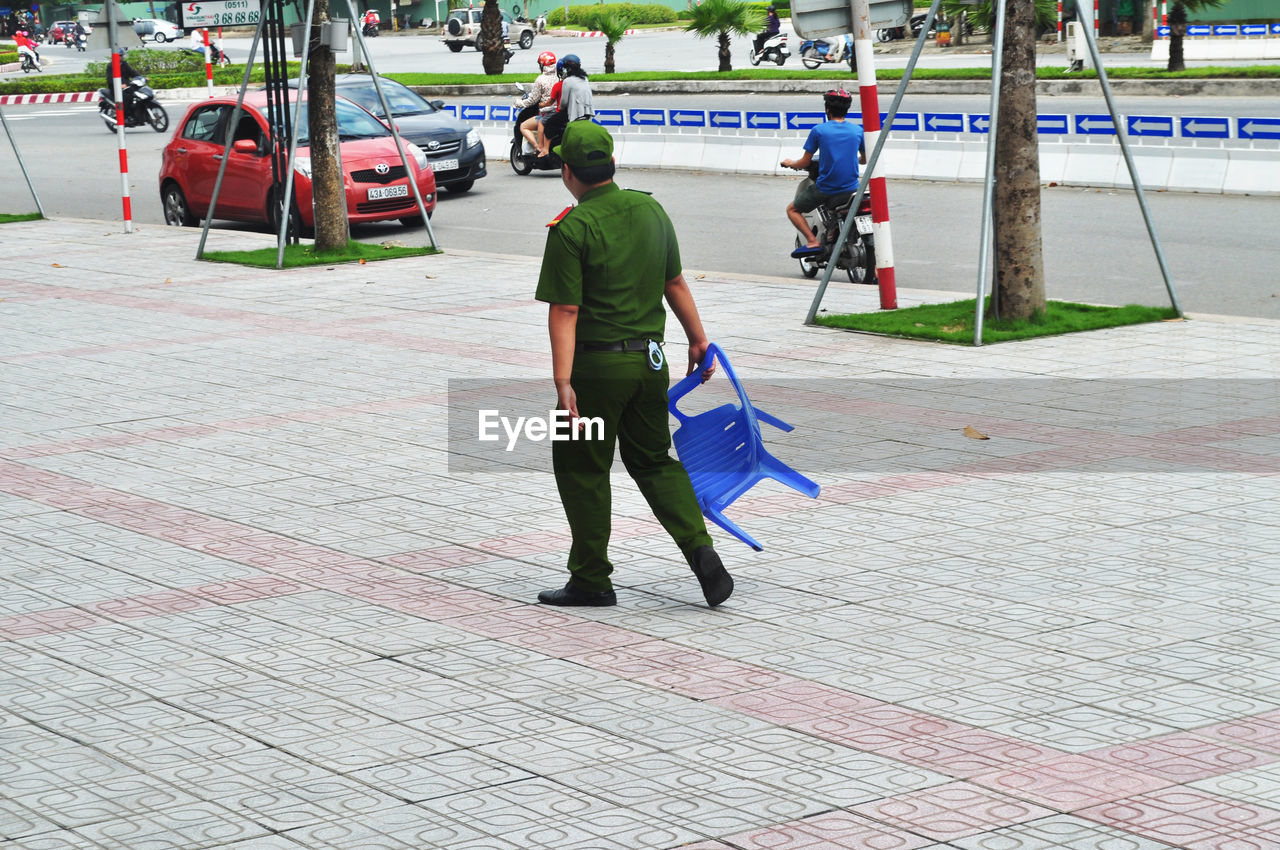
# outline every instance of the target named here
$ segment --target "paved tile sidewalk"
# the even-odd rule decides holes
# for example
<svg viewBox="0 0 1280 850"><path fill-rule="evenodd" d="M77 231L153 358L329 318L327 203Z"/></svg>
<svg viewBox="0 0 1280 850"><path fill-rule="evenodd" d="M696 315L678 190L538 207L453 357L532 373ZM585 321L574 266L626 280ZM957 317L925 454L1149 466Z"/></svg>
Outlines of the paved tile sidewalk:
<svg viewBox="0 0 1280 850"><path fill-rule="evenodd" d="M565 850L704 848L968 850L1280 848L1280 384L1280 337L1274 322L1194 320L973 349L886 340L801 326L813 283L690 276L705 319L761 407L797 424L793 434L765 434L776 452L824 485L818 501L764 485L730 510L768 548L759 554L717 535L739 590L714 613L622 471L614 497L618 608L575 612L530 605L537 590L562 583L567 534L541 446L502 455L465 438L470 406L497 398L521 414L549 406L544 308L531 301L536 260L470 254L269 274L192 261L194 232L66 220L5 225L10 249L0 263L0 846L20 848L501 848ZM874 309L875 294L835 285L827 307ZM261 241L257 234L214 233L217 247Z"/></svg>

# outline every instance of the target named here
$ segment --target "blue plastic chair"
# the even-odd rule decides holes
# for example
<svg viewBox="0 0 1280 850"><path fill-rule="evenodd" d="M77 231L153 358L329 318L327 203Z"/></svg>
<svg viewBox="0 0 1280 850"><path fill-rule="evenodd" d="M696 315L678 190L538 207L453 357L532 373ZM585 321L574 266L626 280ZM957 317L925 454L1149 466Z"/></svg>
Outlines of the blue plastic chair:
<svg viewBox="0 0 1280 850"><path fill-rule="evenodd" d="M786 432L793 431L793 426L754 407L721 348L713 343L709 347L700 367L669 390L669 410L680 423L672 438L680 459L689 475L702 512L706 518L759 552L763 546L723 514L725 508L763 479L772 478L814 499L820 492L820 486L769 454L764 448L758 423L762 421ZM686 415L678 409L677 402L701 383L701 373L713 363L717 359L739 397L740 405L729 403L693 416Z"/></svg>

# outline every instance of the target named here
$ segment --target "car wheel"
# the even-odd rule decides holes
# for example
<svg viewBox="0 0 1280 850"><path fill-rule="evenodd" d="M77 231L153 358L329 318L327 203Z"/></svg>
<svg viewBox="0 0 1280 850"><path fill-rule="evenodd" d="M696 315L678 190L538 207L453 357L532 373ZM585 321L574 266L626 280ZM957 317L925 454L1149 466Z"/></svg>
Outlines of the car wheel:
<svg viewBox="0 0 1280 850"><path fill-rule="evenodd" d="M165 221L168 226L192 227L198 224L198 220L191 212L182 190L176 184L168 183L162 192L162 203Z"/></svg>
<svg viewBox="0 0 1280 850"><path fill-rule="evenodd" d="M280 220L282 204L273 193L268 197L267 208L267 223L271 233L278 237L280 230ZM303 229L299 211L297 206L294 202L291 206L288 230L286 236L287 241L292 241L302 235Z"/></svg>
<svg viewBox="0 0 1280 850"><path fill-rule="evenodd" d="M525 30L521 35L518 42L521 49L530 49L532 46L534 38L532 31Z"/></svg>
<svg viewBox="0 0 1280 850"><path fill-rule="evenodd" d="M462 34L462 23L456 18L451 18L448 22L446 26L447 31L450 35L457 36Z"/></svg>
<svg viewBox="0 0 1280 850"><path fill-rule="evenodd" d="M474 184L474 179L470 179L445 186L443 187L451 194L461 194L470 190Z"/></svg>
<svg viewBox="0 0 1280 850"><path fill-rule="evenodd" d="M464 44L455 42L448 42L447 46L451 52L457 53L462 51Z"/></svg>
<svg viewBox="0 0 1280 850"><path fill-rule="evenodd" d="M163 32L156 32L154 35L154 41L157 43L162 44L166 42L167 38Z"/></svg>

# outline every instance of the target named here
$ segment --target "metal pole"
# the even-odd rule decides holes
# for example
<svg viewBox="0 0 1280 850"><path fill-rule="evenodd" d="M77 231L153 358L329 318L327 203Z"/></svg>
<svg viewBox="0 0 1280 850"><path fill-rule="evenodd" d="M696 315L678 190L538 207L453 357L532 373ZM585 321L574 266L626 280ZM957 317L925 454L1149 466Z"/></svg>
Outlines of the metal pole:
<svg viewBox="0 0 1280 850"><path fill-rule="evenodd" d="M997 0L997 15L993 37L992 84L982 211L978 275L974 325L975 329L974 346L982 346L984 311L984 298L990 260L990 248L993 219L993 196L995 180L995 165L1000 95L1000 79L1002 68L1002 55L1006 16L1006 3L1002 0ZM992 285L992 306L997 307L996 286Z"/></svg>
<svg viewBox="0 0 1280 850"><path fill-rule="evenodd" d="M198 244L196 259L202 259L208 233L214 214L218 197L233 144L234 131L243 112L243 103L267 15L264 9L260 17L245 68L239 93L224 134L224 150L218 173L210 200L210 205L202 229L201 237Z"/></svg>
<svg viewBox="0 0 1280 850"><path fill-rule="evenodd" d="M413 171L406 157L402 140L397 129L393 114L384 93L372 58L363 39L363 34L357 29L357 38L369 62L370 75L398 151L416 201L432 247L438 250L438 245L416 179L412 177ZM354 0L346 0L351 14L355 15Z"/></svg>
<svg viewBox="0 0 1280 850"><path fill-rule="evenodd" d="M2 108L0 108L0 121L12 147L25 180L42 218L46 215L23 159L6 119Z"/></svg>
<svg viewBox="0 0 1280 850"><path fill-rule="evenodd" d="M1155 228L1131 151L1124 124L1117 110L1109 83L1096 43L1089 28L1084 28L1085 36L1111 116L1134 189L1164 282L1172 305L1179 316L1183 315L1172 279L1157 232ZM1076 0L1077 15L1081 15L1082 0Z"/></svg>
<svg viewBox="0 0 1280 850"><path fill-rule="evenodd" d="M884 125L887 129L882 131L867 162L865 172L873 174L881 152L890 132L900 104L942 0L933 0L893 100ZM833 260L828 263L805 320L806 324L813 323L835 267L834 258L839 256L848 237L848 233L868 186L869 181L860 179L858 189L842 225L840 233L831 255Z"/></svg>
<svg viewBox="0 0 1280 850"><path fill-rule="evenodd" d="M293 196L294 174L294 164L298 142L300 113L303 100L303 87L307 85L307 73L315 0L308 0L306 17L304 23L306 35L300 65L298 93L295 101L289 149L286 165L285 187L280 200L286 205L280 214L280 227L278 237L277 269L282 268L289 224L292 217L291 200ZM287 104L287 80L284 89Z"/></svg>

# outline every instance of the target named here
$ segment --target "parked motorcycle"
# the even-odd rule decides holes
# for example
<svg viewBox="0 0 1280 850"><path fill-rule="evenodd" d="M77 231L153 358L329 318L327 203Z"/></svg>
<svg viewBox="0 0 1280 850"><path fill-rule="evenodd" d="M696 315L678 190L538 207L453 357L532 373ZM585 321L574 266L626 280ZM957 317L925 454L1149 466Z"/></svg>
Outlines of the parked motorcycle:
<svg viewBox="0 0 1280 850"><path fill-rule="evenodd" d="M832 46L829 42L822 40L805 40L800 47L799 54L805 67L811 70L829 62L828 57ZM841 62L848 65L851 71L856 71L856 62L855 53L852 46L852 39L846 36L845 50Z"/></svg>
<svg viewBox="0 0 1280 850"><path fill-rule="evenodd" d="M762 48L758 53L753 47L750 52L749 59L752 65L759 65L763 61L773 61L779 66L783 65L790 53L787 43L788 34L778 33L773 35L763 43Z"/></svg>
<svg viewBox="0 0 1280 850"><path fill-rule="evenodd" d="M865 194L854 219L854 224L836 262L836 268L845 270L851 283L874 284L876 280L873 228L870 196ZM818 237L823 250L819 253L801 257L799 261L802 272L806 278L813 278L832 261L832 255L845 216L852 200L851 195L847 202L835 208L822 204L805 216L810 226ZM798 233L794 244L799 248L803 243Z"/></svg>
<svg viewBox="0 0 1280 850"><path fill-rule="evenodd" d="M149 125L158 133L164 132L169 126L169 115L156 100L154 91L148 86L146 78L137 76L127 85L135 87L133 102L131 107L125 106L125 128ZM97 93L99 114L109 131L117 133L116 110L113 95L105 88L100 88Z"/></svg>
<svg viewBox="0 0 1280 850"><path fill-rule="evenodd" d="M917 39L927 17L924 12L913 16L910 20L908 26L902 26L890 28L883 28L876 31L877 40L882 43L889 42L906 38L909 26L910 38ZM972 24L966 17L964 32L966 36L972 36L974 29ZM935 31L931 30L930 35Z"/></svg>
<svg viewBox="0 0 1280 850"><path fill-rule="evenodd" d="M524 176L535 170L560 170L563 161L553 152L549 152L546 156L538 157L533 147L520 131L521 125L528 119L537 115L540 107L535 103L523 108L515 119L510 155L510 162L515 173ZM549 148L558 143L558 139L552 139L549 144ZM525 88L517 86L523 93Z"/></svg>

